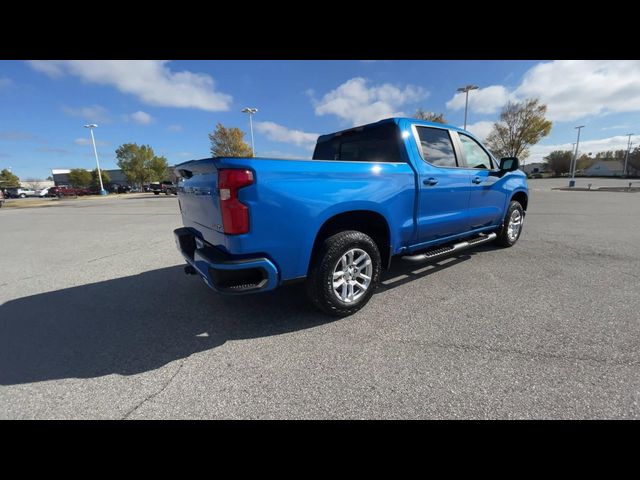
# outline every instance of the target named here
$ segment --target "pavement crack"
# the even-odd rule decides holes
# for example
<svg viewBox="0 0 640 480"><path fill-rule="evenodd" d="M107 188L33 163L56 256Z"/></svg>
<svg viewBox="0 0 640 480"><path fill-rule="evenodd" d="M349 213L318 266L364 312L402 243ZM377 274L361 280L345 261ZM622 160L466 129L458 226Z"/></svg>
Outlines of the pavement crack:
<svg viewBox="0 0 640 480"><path fill-rule="evenodd" d="M578 356L555 354L543 352L533 352L516 349L490 347L473 345L457 344L451 344L432 342L425 342L410 340L398 339L398 343L409 343L446 349L452 349L465 351L478 352L501 353L522 356L531 359L546 358L546 359L570 361L595 362L602 365L631 366L638 365L639 362L635 360L626 361L620 360L612 360L586 356Z"/></svg>
<svg viewBox="0 0 640 480"><path fill-rule="evenodd" d="M124 415L121 420L127 419L133 414L144 404L153 399L165 391L175 378L182 369L186 359L183 359L176 370L171 376L159 390L150 394L144 398Z"/></svg>
<svg viewBox="0 0 640 480"><path fill-rule="evenodd" d="M132 252L149 249L148 248L159 244L164 243L164 240L160 241L152 242L144 246L139 248L129 249L125 251L121 251L117 252L107 255L87 260L87 263L92 263L104 259L126 254Z"/></svg>

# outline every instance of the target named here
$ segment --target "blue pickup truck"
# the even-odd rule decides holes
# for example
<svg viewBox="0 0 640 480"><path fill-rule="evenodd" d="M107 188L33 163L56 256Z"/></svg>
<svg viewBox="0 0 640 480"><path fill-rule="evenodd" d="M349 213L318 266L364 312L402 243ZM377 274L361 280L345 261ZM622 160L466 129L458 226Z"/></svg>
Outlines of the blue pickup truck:
<svg viewBox="0 0 640 480"><path fill-rule="evenodd" d="M288 283L304 279L310 299L320 310L335 316L350 315L365 306L380 280L382 268L388 268L393 256L410 256L414 259L432 260L480 244L493 241L506 248L515 244L521 233L528 200L526 177L515 158L504 158L497 162L489 151L469 133L456 127L408 118L391 118L319 137L312 159L231 158L221 157L190 161L177 165L179 204L184 226L174 231L177 246L187 262L185 272L200 275L209 287L220 293L239 294L267 291Z"/></svg>

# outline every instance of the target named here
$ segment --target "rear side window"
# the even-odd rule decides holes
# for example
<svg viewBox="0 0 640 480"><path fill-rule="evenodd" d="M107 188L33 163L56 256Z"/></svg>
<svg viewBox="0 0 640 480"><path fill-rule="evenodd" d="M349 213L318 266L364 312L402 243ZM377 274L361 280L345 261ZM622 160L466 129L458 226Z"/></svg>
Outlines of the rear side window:
<svg viewBox="0 0 640 480"><path fill-rule="evenodd" d="M448 130L444 129L416 126L420 142L423 157L427 162L436 166L450 167L454 167L458 166L454 149Z"/></svg>
<svg viewBox="0 0 640 480"><path fill-rule="evenodd" d="M387 123L356 130L352 130L331 137L327 140L317 143L313 156L313 160L334 160L380 162L401 162L400 143L400 135L395 123Z"/></svg>

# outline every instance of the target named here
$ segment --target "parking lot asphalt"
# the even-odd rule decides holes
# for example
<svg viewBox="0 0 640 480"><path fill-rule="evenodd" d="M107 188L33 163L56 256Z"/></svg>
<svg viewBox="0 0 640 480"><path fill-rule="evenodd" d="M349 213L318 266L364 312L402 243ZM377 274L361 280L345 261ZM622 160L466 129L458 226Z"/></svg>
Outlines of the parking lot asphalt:
<svg viewBox="0 0 640 480"><path fill-rule="evenodd" d="M176 197L170 196L68 201L51 208L0 209L0 418L247 418L506 418L640 418L640 193L551 191L551 180L531 180L531 199L521 239L512 249L483 246L431 264L414 264L398 258L368 305L354 316L338 320L321 315L307 301L301 284L254 296L225 297L214 294L196 277L183 274L183 262L173 243L172 230L181 225Z"/></svg>

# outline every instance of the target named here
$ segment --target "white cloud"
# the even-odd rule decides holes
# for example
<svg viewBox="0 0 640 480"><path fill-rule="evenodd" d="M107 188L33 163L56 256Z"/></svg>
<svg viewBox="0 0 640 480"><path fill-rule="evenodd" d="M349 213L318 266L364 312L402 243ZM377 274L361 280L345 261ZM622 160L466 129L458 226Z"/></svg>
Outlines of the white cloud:
<svg viewBox="0 0 640 480"><path fill-rule="evenodd" d="M89 138L77 138L74 140L74 144L82 146L87 145L92 145L91 139ZM109 144L110 143L100 140L96 140L96 146L108 146Z"/></svg>
<svg viewBox="0 0 640 480"><path fill-rule="evenodd" d="M180 125L174 124L167 126L167 130L171 132L181 132L183 129L184 128Z"/></svg>
<svg viewBox="0 0 640 480"><path fill-rule="evenodd" d="M558 121L568 121L591 115L613 112L640 111L640 60L580 60L576 61L562 60L538 64L526 72L521 85L513 92L518 98L539 97L548 107L548 118Z"/></svg>
<svg viewBox="0 0 640 480"><path fill-rule="evenodd" d="M376 121L393 116L405 116L404 112L400 111L400 107L425 99L430 94L420 86L408 85L403 89L387 83L376 86L368 86L368 81L360 76L347 81L323 96L321 100L314 102L316 115L323 115L332 114L355 125L359 125Z"/></svg>
<svg viewBox="0 0 640 480"><path fill-rule="evenodd" d="M26 62L35 70L45 74L53 78L58 78L64 76L64 70L60 64L63 62L57 61L50 61L35 60Z"/></svg>
<svg viewBox="0 0 640 480"><path fill-rule="evenodd" d="M470 112L489 114L497 112L509 99L509 92L503 85L493 85L491 86L470 91L469 96L468 108ZM466 93L457 93L446 103L446 107L452 110L456 110L465 109Z"/></svg>
<svg viewBox="0 0 640 480"><path fill-rule="evenodd" d="M631 125L627 124L617 124L619 125L615 125L603 127L602 126L601 130L612 130L627 129L632 128Z"/></svg>
<svg viewBox="0 0 640 480"><path fill-rule="evenodd" d="M133 95L145 104L158 106L202 109L208 111L227 111L233 99L230 95L216 91L213 78L209 75L187 71L175 72L170 70L166 60L36 60L28 62L31 67L54 78L69 75L77 76L86 82L113 86L122 92Z"/></svg>
<svg viewBox="0 0 640 480"><path fill-rule="evenodd" d="M98 105L75 108L65 106L62 107L63 112L71 116L78 117L88 122L103 123L110 123L111 121L107 110L103 107Z"/></svg>
<svg viewBox="0 0 640 480"><path fill-rule="evenodd" d="M38 139L37 136L30 132L19 130L12 130L10 131L0 131L0 140L13 141L33 141Z"/></svg>
<svg viewBox="0 0 640 480"><path fill-rule="evenodd" d="M488 121L480 121L473 124L467 124L467 130L477 137L479 140L484 141L491 131L493 127L494 122ZM463 128L462 124L459 128Z"/></svg>
<svg viewBox="0 0 640 480"><path fill-rule="evenodd" d="M580 141L579 150L580 154L587 153L591 153L594 155L599 152L605 151L626 150L629 137L625 135L621 135L600 139L584 141ZM568 150L572 151L574 147L571 142L567 143L550 145L538 145L531 147L529 156L526 160L527 163L540 162L547 155L553 151L558 150ZM637 145L640 141L640 135L636 135L631 137L632 144Z"/></svg>
<svg viewBox="0 0 640 480"><path fill-rule="evenodd" d="M312 156L310 152L308 155L292 154L287 152L283 152L278 150L269 150L271 151L260 152L259 155L261 157L273 158L292 159L311 159Z"/></svg>
<svg viewBox="0 0 640 480"><path fill-rule="evenodd" d="M276 142L289 143L299 146L302 146L309 149L313 149L318 138L319 134L315 133L310 133L285 127L276 123L267 121L263 121L261 122L255 122L256 130L260 133L265 135L268 139Z"/></svg>
<svg viewBox="0 0 640 480"><path fill-rule="evenodd" d="M145 125L149 124L154 120L151 115L142 111L138 111L131 114L127 115L127 119L141 125Z"/></svg>
<svg viewBox="0 0 640 480"><path fill-rule="evenodd" d="M536 64L526 72L519 86L510 91L503 85L494 85L469 92L469 112L489 114L495 113L509 100L521 101L527 98L539 98L542 103L547 105L547 117L554 121L570 121L589 116L623 112L640 111L640 60L561 60ZM463 109L465 104L465 94L457 93L446 105L448 109L457 110Z"/></svg>

